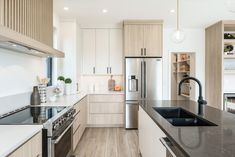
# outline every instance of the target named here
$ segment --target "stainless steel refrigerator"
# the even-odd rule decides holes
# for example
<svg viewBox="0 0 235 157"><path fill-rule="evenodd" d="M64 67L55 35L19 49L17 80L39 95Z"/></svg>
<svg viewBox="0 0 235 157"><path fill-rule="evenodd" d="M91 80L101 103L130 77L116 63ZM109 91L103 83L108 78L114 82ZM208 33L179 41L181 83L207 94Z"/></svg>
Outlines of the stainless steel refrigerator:
<svg viewBox="0 0 235 157"><path fill-rule="evenodd" d="M125 101L126 99L125 108L125 128L128 129L137 129L138 127L138 111L139 103L138 105L139 100L161 100L162 98L162 58L131 58L127 57L129 58L125 58Z"/></svg>

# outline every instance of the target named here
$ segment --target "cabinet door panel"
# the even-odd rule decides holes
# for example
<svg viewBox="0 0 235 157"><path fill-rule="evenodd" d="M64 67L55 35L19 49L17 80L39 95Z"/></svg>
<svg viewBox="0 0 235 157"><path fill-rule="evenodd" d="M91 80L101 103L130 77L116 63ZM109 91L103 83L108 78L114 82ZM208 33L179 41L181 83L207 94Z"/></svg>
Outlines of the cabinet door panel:
<svg viewBox="0 0 235 157"><path fill-rule="evenodd" d="M156 157L156 155L160 157L166 157L166 149L162 144L159 139L162 137L166 137L166 136L163 132L140 106L139 111L139 148L142 155L142 157Z"/></svg>
<svg viewBox="0 0 235 157"><path fill-rule="evenodd" d="M83 60L83 74L87 75L92 74L93 74L93 68L95 68L95 29L83 29L82 32L82 44Z"/></svg>
<svg viewBox="0 0 235 157"><path fill-rule="evenodd" d="M122 72L123 66L123 51L122 33L122 29L110 29L110 57L109 64L111 68L111 74L116 75L121 75L124 73Z"/></svg>
<svg viewBox="0 0 235 157"><path fill-rule="evenodd" d="M106 74L108 73L107 70L109 63L109 31L108 29L96 29L96 74Z"/></svg>
<svg viewBox="0 0 235 157"><path fill-rule="evenodd" d="M143 39L144 37L144 26L142 25L125 25L124 28L124 46L125 56L141 56L141 49L145 46L143 45L144 43Z"/></svg>
<svg viewBox="0 0 235 157"><path fill-rule="evenodd" d="M162 55L162 25L145 25L144 28L144 47L146 52L146 56L154 56L161 57Z"/></svg>

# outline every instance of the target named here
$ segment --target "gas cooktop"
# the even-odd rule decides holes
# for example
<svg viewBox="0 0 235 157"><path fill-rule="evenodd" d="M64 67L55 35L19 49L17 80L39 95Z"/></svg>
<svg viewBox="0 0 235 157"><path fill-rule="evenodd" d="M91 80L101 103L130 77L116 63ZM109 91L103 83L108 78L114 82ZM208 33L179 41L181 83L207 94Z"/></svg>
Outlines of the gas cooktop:
<svg viewBox="0 0 235 157"><path fill-rule="evenodd" d="M46 107L42 106L38 107L34 106L29 106L25 107L15 111L9 113L1 116L0 119L0 125L30 125L34 124L38 125L43 124L49 120L50 119L52 119L56 117L68 107Z"/></svg>

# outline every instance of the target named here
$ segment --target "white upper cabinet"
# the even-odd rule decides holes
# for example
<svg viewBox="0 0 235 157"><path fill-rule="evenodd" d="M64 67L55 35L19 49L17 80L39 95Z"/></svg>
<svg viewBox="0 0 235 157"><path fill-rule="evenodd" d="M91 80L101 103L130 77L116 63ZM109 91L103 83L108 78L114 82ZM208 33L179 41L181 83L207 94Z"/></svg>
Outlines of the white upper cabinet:
<svg viewBox="0 0 235 157"><path fill-rule="evenodd" d="M95 57L96 61L95 74L106 74L108 73L109 57L109 30L107 29L96 29L96 49L95 53L96 53Z"/></svg>
<svg viewBox="0 0 235 157"><path fill-rule="evenodd" d="M110 68L110 73L114 75L122 75L123 73L123 34L122 29L110 29L110 58L109 62Z"/></svg>
<svg viewBox="0 0 235 157"><path fill-rule="evenodd" d="M122 33L122 29L83 29L82 32L82 42L83 64L83 74L86 75L96 74L99 75L122 75L123 73L122 67L123 63L123 47L122 40L123 42Z"/></svg>
<svg viewBox="0 0 235 157"><path fill-rule="evenodd" d="M83 29L82 31L82 35L81 39L82 45L81 43L83 54L83 74L87 75L94 74L95 72L95 52L96 48L95 39L95 29Z"/></svg>

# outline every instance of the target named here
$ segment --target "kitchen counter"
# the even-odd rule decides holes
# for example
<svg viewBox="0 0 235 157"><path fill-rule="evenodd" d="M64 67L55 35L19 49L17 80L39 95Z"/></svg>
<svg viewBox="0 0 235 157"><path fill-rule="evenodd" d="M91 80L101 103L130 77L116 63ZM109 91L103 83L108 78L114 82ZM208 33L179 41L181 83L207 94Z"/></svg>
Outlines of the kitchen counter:
<svg viewBox="0 0 235 157"><path fill-rule="evenodd" d="M84 92L80 92L77 94L67 95L56 98L58 99L54 102L52 102L48 101L47 103L43 103L39 106L72 106L74 105L86 96L88 95Z"/></svg>
<svg viewBox="0 0 235 157"><path fill-rule="evenodd" d="M196 127L192 126L186 127L177 127L172 125L152 108L155 107L180 107L193 113L197 115L198 106L196 102L192 101L159 101L153 101L147 100L149 101L140 101L140 105L145 111L153 120L163 131L173 143L174 143L190 157L235 157L235 115L230 113L219 110L208 106L209 105L203 106L204 110L204 116L199 116L205 119L218 125L219 126L204 126Z"/></svg>
<svg viewBox="0 0 235 157"><path fill-rule="evenodd" d="M43 127L42 125L0 125L0 157L4 157L10 154L24 143L31 138L40 131Z"/></svg>
<svg viewBox="0 0 235 157"><path fill-rule="evenodd" d="M93 95L108 95L119 94L124 95L124 91L89 91L88 94Z"/></svg>

